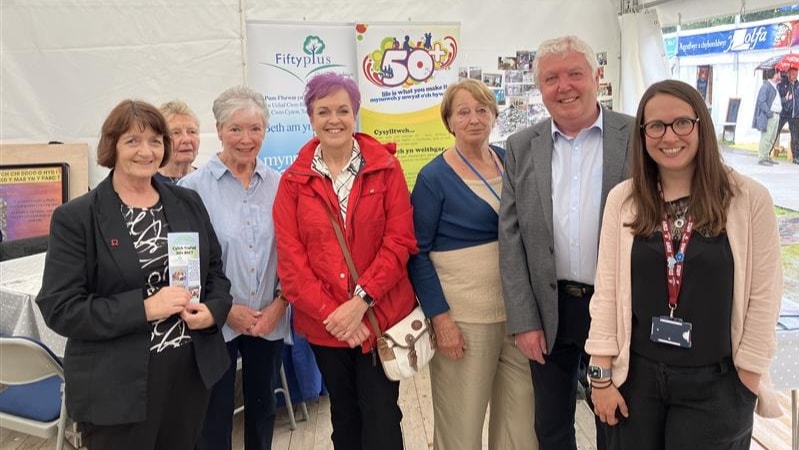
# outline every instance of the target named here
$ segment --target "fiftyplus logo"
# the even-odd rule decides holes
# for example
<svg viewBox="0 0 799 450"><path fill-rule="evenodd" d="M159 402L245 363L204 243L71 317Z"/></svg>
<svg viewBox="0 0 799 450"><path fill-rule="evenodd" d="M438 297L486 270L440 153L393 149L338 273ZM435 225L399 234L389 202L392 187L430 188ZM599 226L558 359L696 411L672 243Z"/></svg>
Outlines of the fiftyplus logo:
<svg viewBox="0 0 799 450"><path fill-rule="evenodd" d="M331 56L322 55L326 48L326 44L319 36L313 35L308 35L304 40L302 47L302 53L294 54L290 52L278 52L274 54L274 63L262 63L262 64L280 69L292 75L304 84L310 76L319 71L336 67L343 67L343 64L333 64Z"/></svg>

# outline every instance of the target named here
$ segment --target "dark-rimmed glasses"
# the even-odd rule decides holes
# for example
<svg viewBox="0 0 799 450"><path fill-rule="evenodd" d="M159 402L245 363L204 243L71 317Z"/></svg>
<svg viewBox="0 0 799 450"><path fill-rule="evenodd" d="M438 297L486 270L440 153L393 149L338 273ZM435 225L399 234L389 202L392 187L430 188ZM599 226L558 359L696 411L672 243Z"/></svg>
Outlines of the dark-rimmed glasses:
<svg viewBox="0 0 799 450"><path fill-rule="evenodd" d="M640 127L649 138L656 139L662 138L666 134L666 129L670 127L676 136L686 136L692 132L696 124L701 119L697 118L680 117L670 123L665 123L658 120L648 122Z"/></svg>

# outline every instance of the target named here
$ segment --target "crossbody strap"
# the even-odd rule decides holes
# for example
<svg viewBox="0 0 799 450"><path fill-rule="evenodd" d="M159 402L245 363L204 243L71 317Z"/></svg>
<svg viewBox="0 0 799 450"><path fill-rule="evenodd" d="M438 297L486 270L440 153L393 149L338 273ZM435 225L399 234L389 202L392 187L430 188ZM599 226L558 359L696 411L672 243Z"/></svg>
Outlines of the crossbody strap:
<svg viewBox="0 0 799 450"><path fill-rule="evenodd" d="M353 281L357 286L358 274L351 255L345 240L342 230L329 205L326 201L323 201L328 215L331 220L338 241L343 253L347 265L350 271ZM376 317L371 306L367 310L367 315L372 326L378 338L382 337L382 332L380 328Z"/></svg>

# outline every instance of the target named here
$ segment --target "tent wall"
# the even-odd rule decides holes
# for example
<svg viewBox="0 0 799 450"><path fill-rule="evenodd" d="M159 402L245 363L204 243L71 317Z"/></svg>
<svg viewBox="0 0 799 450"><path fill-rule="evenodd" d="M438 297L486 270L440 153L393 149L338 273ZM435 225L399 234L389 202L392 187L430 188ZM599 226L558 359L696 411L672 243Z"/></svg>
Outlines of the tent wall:
<svg viewBox="0 0 799 450"><path fill-rule="evenodd" d="M59 141L88 143L93 156L101 121L118 101L131 96L158 104L174 98L185 99L201 119L202 144L198 164L202 164L219 148L210 108L213 100L226 87L246 82L244 23L249 20L328 22L461 22L461 65L481 66L486 72L496 68L496 57L514 55L517 49L534 49L546 38L573 33L589 41L596 51L607 51L611 63L606 78L619 86L620 33L617 14L622 0L505 0L496 3L479 0L443 0L434 3L376 0L3 0L0 4L0 54L2 75L0 79L0 142L10 143ZM672 0L656 7L663 23L675 22L676 11L682 11L682 21L709 15L738 13L739 1L698 2L691 0ZM746 0L747 10L786 3L772 0ZM90 164L90 185L95 185L106 172Z"/></svg>
<svg viewBox="0 0 799 450"><path fill-rule="evenodd" d="M4 0L0 3L2 68L0 142L45 142L52 140L89 143L92 159L102 120L119 100L132 97L158 104L177 97L185 100L200 116L202 137L199 165L219 149L211 109L212 101L224 88L245 82L245 20L329 22L412 22L457 21L461 23L461 65L482 66L486 72L496 68L498 56L515 55L516 49L534 49L544 39L574 32L590 42L598 50L607 50L609 58L619 58L619 33L615 6L612 1L508 0L498 3L475 0L442 0L436 3L376 0L110 0ZM95 185L106 173L90 163L90 184Z"/></svg>

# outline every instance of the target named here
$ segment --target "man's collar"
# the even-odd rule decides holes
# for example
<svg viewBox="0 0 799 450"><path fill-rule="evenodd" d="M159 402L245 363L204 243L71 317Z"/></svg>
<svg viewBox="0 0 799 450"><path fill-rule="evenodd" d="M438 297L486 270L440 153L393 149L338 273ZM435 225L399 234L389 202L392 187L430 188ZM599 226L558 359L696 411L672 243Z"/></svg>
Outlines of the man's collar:
<svg viewBox="0 0 799 450"><path fill-rule="evenodd" d="M582 131L594 128L596 128L603 132L603 124L604 110L598 103L597 106L599 109L599 113L596 120L589 126L581 130L576 135L571 137L566 134L561 130L553 119L551 121L552 125L551 136L552 134L553 143L560 136L567 139L573 139L577 137Z"/></svg>

